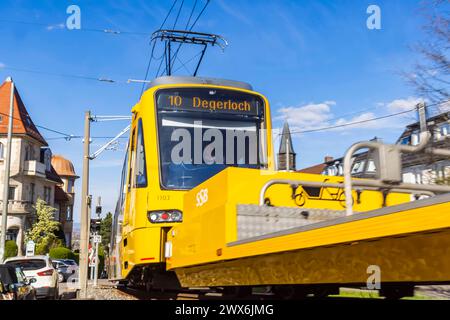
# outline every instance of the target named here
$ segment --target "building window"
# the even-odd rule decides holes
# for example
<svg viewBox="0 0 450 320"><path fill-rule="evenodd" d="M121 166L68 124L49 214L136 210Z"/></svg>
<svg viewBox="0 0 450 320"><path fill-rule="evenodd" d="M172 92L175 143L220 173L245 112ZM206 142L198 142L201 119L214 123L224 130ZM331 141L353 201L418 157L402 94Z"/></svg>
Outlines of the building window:
<svg viewBox="0 0 450 320"><path fill-rule="evenodd" d="M67 191L65 192L69 193L73 193L73 191L74 181L72 179L68 179L67 182Z"/></svg>
<svg viewBox="0 0 450 320"><path fill-rule="evenodd" d="M8 196L8 200L15 200L16 187L14 186L10 186L9 189Z"/></svg>
<svg viewBox="0 0 450 320"><path fill-rule="evenodd" d="M31 160L35 160L34 149L32 145L30 144L28 144L25 148L25 160L27 161Z"/></svg>
<svg viewBox="0 0 450 320"><path fill-rule="evenodd" d="M3 143L0 143L0 159L3 159L4 157L4 147Z"/></svg>
<svg viewBox="0 0 450 320"><path fill-rule="evenodd" d="M54 217L56 221L60 221L61 211L61 205L59 204L55 204L56 209L55 213L55 217Z"/></svg>
<svg viewBox="0 0 450 320"><path fill-rule="evenodd" d="M6 240L16 241L19 232L19 228L15 227L11 227L13 228L8 229L6 233Z"/></svg>
<svg viewBox="0 0 450 320"><path fill-rule="evenodd" d="M415 175L415 183L418 184L422 184L423 182L422 177L422 173L420 172L416 172Z"/></svg>
<svg viewBox="0 0 450 320"><path fill-rule="evenodd" d="M400 142L401 145L410 145L411 140L411 136L407 136L407 137L402 138Z"/></svg>
<svg viewBox="0 0 450 320"><path fill-rule="evenodd" d="M441 129L441 135L444 136L450 135L450 124L448 123L444 124L443 124L440 129Z"/></svg>
<svg viewBox="0 0 450 320"><path fill-rule="evenodd" d="M44 153L44 162L46 169L47 172L50 172L51 170L51 162L52 154L50 149L46 149Z"/></svg>
<svg viewBox="0 0 450 320"><path fill-rule="evenodd" d="M44 201L48 204L52 203L50 202L51 198L51 188L49 187L44 187Z"/></svg>
<svg viewBox="0 0 450 320"><path fill-rule="evenodd" d="M66 211L66 221L72 221L73 207L71 206L67 206Z"/></svg>
<svg viewBox="0 0 450 320"><path fill-rule="evenodd" d="M374 160L369 160L367 170L365 170L369 173L375 173L376 171L376 166Z"/></svg>
<svg viewBox="0 0 450 320"><path fill-rule="evenodd" d="M30 185L30 202L33 203L35 202L35 185L36 184L32 183Z"/></svg>
<svg viewBox="0 0 450 320"><path fill-rule="evenodd" d="M411 136L411 145L414 146L418 145L420 142L420 137L419 132L414 132Z"/></svg>

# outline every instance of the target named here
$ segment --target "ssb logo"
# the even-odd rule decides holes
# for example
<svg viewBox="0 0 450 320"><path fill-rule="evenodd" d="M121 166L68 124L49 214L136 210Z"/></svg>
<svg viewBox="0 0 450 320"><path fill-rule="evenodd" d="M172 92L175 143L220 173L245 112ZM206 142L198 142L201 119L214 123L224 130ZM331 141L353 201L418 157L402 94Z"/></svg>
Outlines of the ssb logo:
<svg viewBox="0 0 450 320"><path fill-rule="evenodd" d="M197 201L196 206L199 207L203 206L208 200L208 189L202 189L197 193L196 198Z"/></svg>

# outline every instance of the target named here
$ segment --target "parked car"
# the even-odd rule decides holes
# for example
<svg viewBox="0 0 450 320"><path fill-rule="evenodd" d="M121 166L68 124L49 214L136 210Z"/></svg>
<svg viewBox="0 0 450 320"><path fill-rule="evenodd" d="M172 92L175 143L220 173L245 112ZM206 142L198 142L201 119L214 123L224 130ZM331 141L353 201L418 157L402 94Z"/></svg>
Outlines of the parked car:
<svg viewBox="0 0 450 320"><path fill-rule="evenodd" d="M67 264L74 267L74 268L78 269L78 265L75 260L71 259L60 259L60 261L62 261Z"/></svg>
<svg viewBox="0 0 450 320"><path fill-rule="evenodd" d="M58 273L52 265L51 259L47 256L31 256L27 257L19 257L9 258L5 260L5 264L21 268L27 278L33 278L37 281L32 285L36 290L36 294L38 298L59 299Z"/></svg>
<svg viewBox="0 0 450 320"><path fill-rule="evenodd" d="M36 290L31 284L35 282L35 279L27 279L20 267L15 267L8 265L2 264L4 265L0 265L0 300L36 300Z"/></svg>
<svg viewBox="0 0 450 320"><path fill-rule="evenodd" d="M75 262L76 261L65 259L56 259L58 260L53 259L52 262L53 267L57 270L58 274L58 281L60 282L64 282L66 281L73 275L78 271L78 267ZM69 263L72 261L76 264L74 265Z"/></svg>

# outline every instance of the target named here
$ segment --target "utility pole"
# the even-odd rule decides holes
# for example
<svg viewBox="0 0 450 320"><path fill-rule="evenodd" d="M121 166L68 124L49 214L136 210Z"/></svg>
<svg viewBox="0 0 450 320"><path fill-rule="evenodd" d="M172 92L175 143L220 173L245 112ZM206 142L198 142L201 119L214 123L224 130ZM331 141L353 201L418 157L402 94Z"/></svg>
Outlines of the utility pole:
<svg viewBox="0 0 450 320"><path fill-rule="evenodd" d="M417 104L416 109L418 113L419 122L420 126L420 132L425 132L428 130L427 127L427 120L426 105L424 102L420 102L422 103Z"/></svg>
<svg viewBox="0 0 450 320"><path fill-rule="evenodd" d="M95 247L95 263L93 279L93 286L97 288L98 280L98 276L99 256L99 234L97 226L95 229L94 241ZM97 221L100 221L101 209L101 197L98 197L97 205L96 208L96 212L98 219Z"/></svg>
<svg viewBox="0 0 450 320"><path fill-rule="evenodd" d="M90 111L86 111L85 114L84 142L83 155L82 189L81 202L81 216L80 223L81 221L80 240L80 260L79 258L80 265L79 267L80 299L87 299L87 287L88 265L88 251L89 239L90 217L90 198L88 194L89 192L89 172L90 150L90 129L91 115Z"/></svg>
<svg viewBox="0 0 450 320"><path fill-rule="evenodd" d="M7 222L9 195L10 164L11 160L12 133L13 127L14 100L14 83L12 79L13 78L9 78L11 85L10 105L8 126L7 145L7 152L5 162L4 179L3 184L2 223L1 227L0 250L0 263L3 263L4 259L6 237L7 227Z"/></svg>

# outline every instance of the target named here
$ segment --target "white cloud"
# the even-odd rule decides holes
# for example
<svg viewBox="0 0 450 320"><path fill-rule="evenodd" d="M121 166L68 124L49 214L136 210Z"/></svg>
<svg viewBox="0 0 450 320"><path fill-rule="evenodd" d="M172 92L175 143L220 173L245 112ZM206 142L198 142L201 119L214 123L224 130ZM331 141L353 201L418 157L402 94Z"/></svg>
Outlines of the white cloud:
<svg viewBox="0 0 450 320"><path fill-rule="evenodd" d="M315 104L313 103L301 106L295 107L285 107L278 110L279 116L275 117L275 120L288 120L289 124L294 127L298 127L303 130L308 129L329 125L329 121L333 116L331 110L331 106L337 104L333 101L324 101L326 102Z"/></svg>
<svg viewBox="0 0 450 320"><path fill-rule="evenodd" d="M252 23L250 19L240 10L238 8L229 6L230 2L228 1L218 0L217 3L221 8L222 10L231 16L235 19L243 23L248 25L252 25Z"/></svg>
<svg viewBox="0 0 450 320"><path fill-rule="evenodd" d="M334 124L334 125L339 126L346 125L352 123L358 123L353 125L352 124L352 128L367 128L367 126L371 123L369 122L365 122L362 121L367 121L375 118L377 116L373 113L371 112L367 112L362 114L361 114L349 119L339 118ZM362 122L364 123L359 123L357 122ZM375 123L375 122L376 121L372 122ZM375 126L378 127L378 125Z"/></svg>
<svg viewBox="0 0 450 320"><path fill-rule="evenodd" d="M407 111L412 109L419 103L424 102L424 100L420 98L412 97L410 97L406 99L399 99L393 100L393 101L386 104L388 111L393 112L398 112Z"/></svg>
<svg viewBox="0 0 450 320"><path fill-rule="evenodd" d="M283 107L278 110L278 114L273 120L287 120L293 132L325 128L337 126L335 131L346 132L357 129L401 129L407 124L415 121L414 113L409 113L401 115L374 120L373 119L395 113L413 109L415 105L424 100L414 97L410 97L405 99L397 99L387 103L377 102L373 108L366 109L360 112L356 111L352 117L335 115L332 107L337 103L334 101L325 101L321 103L312 103L296 107Z"/></svg>
<svg viewBox="0 0 450 320"><path fill-rule="evenodd" d="M52 25L50 25L45 28L49 31L57 29L64 29L65 27L66 26L62 23L58 24Z"/></svg>

